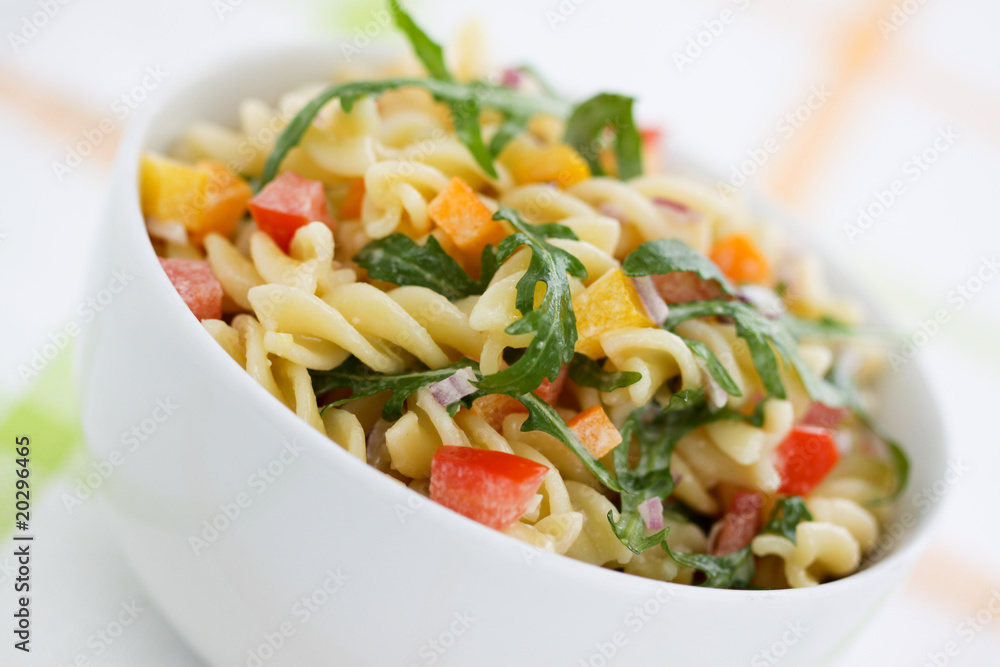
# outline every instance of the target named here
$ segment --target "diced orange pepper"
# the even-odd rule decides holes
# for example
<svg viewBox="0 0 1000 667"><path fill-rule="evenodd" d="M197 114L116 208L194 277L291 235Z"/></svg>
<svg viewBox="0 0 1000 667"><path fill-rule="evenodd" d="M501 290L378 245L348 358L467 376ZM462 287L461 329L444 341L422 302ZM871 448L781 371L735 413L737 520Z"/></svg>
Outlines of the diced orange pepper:
<svg viewBox="0 0 1000 667"><path fill-rule="evenodd" d="M427 213L438 226L445 230L459 248L464 251L479 254L487 244L497 245L506 235L506 230L501 222L492 219L492 215L473 189L462 178L454 177L446 188L439 193L427 206Z"/></svg>
<svg viewBox="0 0 1000 667"><path fill-rule="evenodd" d="M365 193L365 186L363 177L352 180L340 207L339 214L341 220L355 220L361 217L362 204Z"/></svg>
<svg viewBox="0 0 1000 667"><path fill-rule="evenodd" d="M150 153L143 155L141 170L141 198L143 215L162 221L173 221L183 223L191 239L196 245L211 231L228 237L246 210L246 205L253 193L249 185L230 171L223 163L204 161L193 167Z"/></svg>
<svg viewBox="0 0 1000 667"><path fill-rule="evenodd" d="M499 162L508 169L517 184L553 182L563 189L590 177L591 173L586 161L571 146L560 143L554 143L541 146L536 145L526 138L520 137L509 142L498 157Z"/></svg>
<svg viewBox="0 0 1000 667"><path fill-rule="evenodd" d="M518 413L528 413L527 408L517 400L509 396L501 394L490 394L477 398L472 405L472 410L480 416L496 430L502 433L503 423L507 415Z"/></svg>
<svg viewBox="0 0 1000 667"><path fill-rule="evenodd" d="M237 223L246 213L247 203L253 195L253 191L249 184L234 174L221 162L204 161L198 163L197 168L210 174L210 179L206 187L204 206L201 210L201 217L195 216L195 223L188 228L193 241L199 244L208 233L216 233L227 237L231 235Z"/></svg>
<svg viewBox="0 0 1000 667"><path fill-rule="evenodd" d="M600 358L603 354L599 339L604 333L626 327L647 327L654 326L631 280L619 268L606 273L573 299L572 305L576 320L578 338L574 350L594 359Z"/></svg>
<svg viewBox="0 0 1000 667"><path fill-rule="evenodd" d="M768 260L754 242L744 234L735 234L716 241L711 250L710 257L725 275L735 282L740 283L746 283L765 284L769 282L771 271Z"/></svg>
<svg viewBox="0 0 1000 667"><path fill-rule="evenodd" d="M602 458L622 442L622 436L600 405L595 405L574 416L568 423L570 429L593 456L598 459Z"/></svg>

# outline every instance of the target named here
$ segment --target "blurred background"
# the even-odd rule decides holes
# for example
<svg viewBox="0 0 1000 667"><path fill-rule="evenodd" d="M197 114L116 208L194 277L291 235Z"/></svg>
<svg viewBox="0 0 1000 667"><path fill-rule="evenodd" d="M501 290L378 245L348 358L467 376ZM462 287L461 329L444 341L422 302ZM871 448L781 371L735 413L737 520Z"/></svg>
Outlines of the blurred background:
<svg viewBox="0 0 1000 667"><path fill-rule="evenodd" d="M478 19L493 63L532 63L574 98L607 89L636 95L641 122L664 126L670 154L690 155L742 191L761 193L790 211L822 248L869 289L903 336L899 363L920 363L930 376L946 417L955 473L926 496L945 505L932 548L900 592L883 606L833 665L1000 665L1000 537L995 510L1000 503L1000 439L995 420L1000 370L1000 278L1000 4L981 0L515 0L505 2L412 0L407 5L437 39L453 44L464 24ZM33 525L36 536L33 653L25 657L3 642L0 664L134 666L199 665L126 569L100 519L98 503L68 504L64 500L89 470L79 434L71 369L74 334L88 308L82 277L88 267L117 143L132 115L219 58L233 58L264 45L308 39L341 39L363 51L370 42L399 49L403 41L380 25L381 2L324 0L184 0L133 2L124 0L4 0L0 13L0 177L3 191L0 244L0 488L10 489L14 435L28 432L35 443ZM12 606L11 507L0 506L0 617L8 618ZM107 634L126 606L133 605L134 621L117 636Z"/></svg>

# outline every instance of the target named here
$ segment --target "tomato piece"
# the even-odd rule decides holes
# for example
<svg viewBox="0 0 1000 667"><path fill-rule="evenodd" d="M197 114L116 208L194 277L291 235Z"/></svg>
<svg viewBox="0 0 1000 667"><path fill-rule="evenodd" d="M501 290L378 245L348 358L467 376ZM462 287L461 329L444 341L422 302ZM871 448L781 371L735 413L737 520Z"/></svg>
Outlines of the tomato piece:
<svg viewBox="0 0 1000 667"><path fill-rule="evenodd" d="M693 272L673 272L671 273L651 276L656 289L667 304L677 304L695 301L718 299L729 299L719 284L713 280L705 280Z"/></svg>
<svg viewBox="0 0 1000 667"><path fill-rule="evenodd" d="M554 406L561 393L568 375L569 365L564 365L555 379L551 382L548 378L544 378L540 386L534 390L534 393L548 403Z"/></svg>
<svg viewBox="0 0 1000 667"><path fill-rule="evenodd" d="M509 396L501 394L489 394L473 400L472 409L498 432L502 432L504 419L509 415L516 413L528 413L527 408L517 400Z"/></svg>
<svg viewBox="0 0 1000 667"><path fill-rule="evenodd" d="M813 403L801 421L803 425L816 426L829 429L833 429L840 425L849 414L849 410L845 408L835 408L827 406L821 403Z"/></svg>
<svg viewBox="0 0 1000 667"><path fill-rule="evenodd" d="M579 413L568 422L569 428L595 458L601 458L623 442L621 434L608 417L602 406L596 405Z"/></svg>
<svg viewBox="0 0 1000 667"><path fill-rule="evenodd" d="M304 178L293 172L286 171L269 183L249 201L248 207L259 228L271 237L287 253L293 235L300 227L315 221L323 222L333 229L335 225L334 217L329 213L323 184L317 181Z"/></svg>
<svg viewBox="0 0 1000 667"><path fill-rule="evenodd" d="M166 259L161 258L160 263L171 282L184 301L198 319L221 319L222 287L211 271L207 261L193 259L175 258Z"/></svg>
<svg viewBox="0 0 1000 667"><path fill-rule="evenodd" d="M833 437L829 430L813 426L796 426L776 450L776 468L783 482L778 490L779 494L805 496L812 492L838 463L840 455Z"/></svg>
<svg viewBox="0 0 1000 667"><path fill-rule="evenodd" d="M714 556L725 556L741 549L748 545L761 529L761 511L764 505L764 498L761 493L741 490L734 495L726 513L713 528L710 550L710 554Z"/></svg>
<svg viewBox="0 0 1000 667"><path fill-rule="evenodd" d="M502 452L454 446L442 446L436 452L431 463L430 493L431 499L471 519L498 530L513 524L528 508L549 469L543 465L522 457Z"/></svg>
<svg viewBox="0 0 1000 667"><path fill-rule="evenodd" d="M501 222L494 220L491 212L480 199L478 194L462 178L454 177L446 188L439 193L427 206L427 213L434 222L447 233L458 247L463 251L478 255L486 245L499 243L506 235L506 230Z"/></svg>
<svg viewBox="0 0 1000 667"><path fill-rule="evenodd" d="M734 234L716 241L710 253L710 258L728 278L738 283L744 283L765 284L769 282L771 273L770 265L763 253L752 240L746 234Z"/></svg>

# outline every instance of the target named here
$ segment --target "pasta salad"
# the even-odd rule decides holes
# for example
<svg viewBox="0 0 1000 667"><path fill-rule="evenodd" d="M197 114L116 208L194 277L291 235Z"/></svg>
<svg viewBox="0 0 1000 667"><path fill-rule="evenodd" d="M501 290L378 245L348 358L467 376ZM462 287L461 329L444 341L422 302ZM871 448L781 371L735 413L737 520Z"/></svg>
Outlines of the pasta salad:
<svg viewBox="0 0 1000 667"><path fill-rule="evenodd" d="M852 303L828 292L818 262L733 196L697 179L659 168L660 133L636 126L631 97L603 92L575 105L562 98L530 67L515 68L489 80L467 63L454 72L446 66L442 49L392 0L391 15L412 46L419 64L344 73L336 83L296 87L273 106L250 98L239 107L239 128L195 122L167 156L148 151L141 160L141 202L148 231L165 273L205 329L250 376L288 408L353 456L446 507L537 548L634 575L719 588L798 588L849 575L878 556L881 523L906 484L908 465L904 451L875 425L865 409L884 356Z"/></svg>

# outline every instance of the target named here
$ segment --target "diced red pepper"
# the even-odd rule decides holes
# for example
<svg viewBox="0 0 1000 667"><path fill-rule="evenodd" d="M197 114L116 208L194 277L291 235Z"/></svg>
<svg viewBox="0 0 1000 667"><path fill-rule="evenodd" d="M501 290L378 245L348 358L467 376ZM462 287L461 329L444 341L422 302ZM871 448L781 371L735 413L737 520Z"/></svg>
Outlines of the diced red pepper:
<svg viewBox="0 0 1000 667"><path fill-rule="evenodd" d="M602 406L595 405L574 416L568 423L570 429L595 458L602 458L622 442L621 434L608 417Z"/></svg>
<svg viewBox="0 0 1000 667"><path fill-rule="evenodd" d="M333 229L335 225L334 217L329 213L323 184L317 181L304 178L293 172L286 171L269 183L249 201L248 207L259 228L271 236L278 246L287 252L294 233L301 227L311 222L318 221L323 222Z"/></svg>
<svg viewBox="0 0 1000 667"><path fill-rule="evenodd" d="M780 475L782 482L778 494L806 496L816 488L836 465L840 455L830 430L812 426L796 426L776 450L776 468Z"/></svg>
<svg viewBox="0 0 1000 667"><path fill-rule="evenodd" d="M220 319L223 288L212 272L207 261L181 258L161 259L160 263L171 282L184 301L198 319Z"/></svg>
<svg viewBox="0 0 1000 667"><path fill-rule="evenodd" d="M540 386L534 390L534 393L548 403L554 406L560 395L564 386L568 374L569 366L565 364L553 382L546 378L544 378Z"/></svg>
<svg viewBox="0 0 1000 667"><path fill-rule="evenodd" d="M850 412L845 408L835 408L827 406L821 403L813 403L803 418L802 425L816 426L829 429L833 429L840 425Z"/></svg>
<svg viewBox="0 0 1000 667"><path fill-rule="evenodd" d="M761 513L764 503L764 499L762 493L739 490L734 496L726 513L713 529L714 540L709 553L714 556L725 556L741 549L748 545L761 529Z"/></svg>
<svg viewBox="0 0 1000 667"><path fill-rule="evenodd" d="M478 398L473 401L472 410L499 432L502 432L504 420L508 415L518 413L528 413L527 408L517 400L509 396L501 394L489 394Z"/></svg>
<svg viewBox="0 0 1000 667"><path fill-rule="evenodd" d="M431 463L430 493L431 499L469 518L496 529L502 529L514 523L528 508L549 469L543 465L522 457L502 452L454 446L442 446L436 452Z"/></svg>
<svg viewBox="0 0 1000 667"><path fill-rule="evenodd" d="M677 304L703 300L720 299L729 299L716 281L704 280L693 272L673 272L671 273L652 276L653 282L664 301L670 304Z"/></svg>

